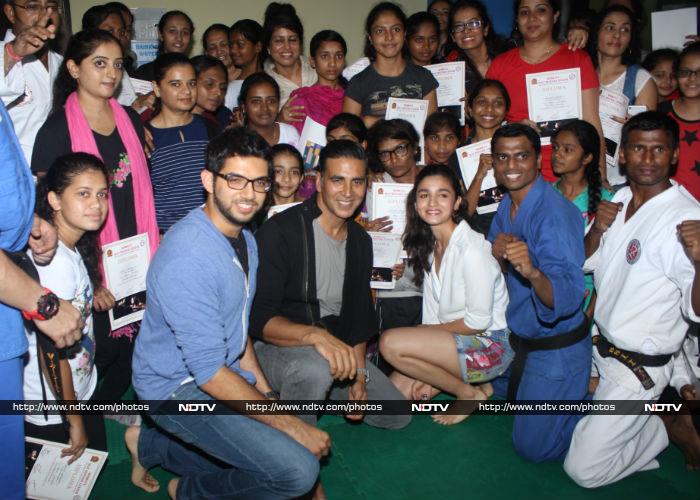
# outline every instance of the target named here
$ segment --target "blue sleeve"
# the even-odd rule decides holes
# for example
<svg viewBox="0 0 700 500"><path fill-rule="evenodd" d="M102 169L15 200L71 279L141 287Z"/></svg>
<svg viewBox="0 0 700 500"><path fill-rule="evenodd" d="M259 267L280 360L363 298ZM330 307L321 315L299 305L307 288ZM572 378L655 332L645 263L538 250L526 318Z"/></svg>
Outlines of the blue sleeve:
<svg viewBox="0 0 700 500"><path fill-rule="evenodd" d="M502 202L495 216L492 220L487 239L491 243L493 243L498 234L502 233L503 231L501 227L501 208Z"/></svg>
<svg viewBox="0 0 700 500"><path fill-rule="evenodd" d="M155 262L148 274L147 288L157 301L166 323L174 337L188 371L200 387L209 381L220 368L225 365L226 348L223 325L220 320L221 312L218 307L218 298L219 292L215 277L206 262L191 258L193 254L178 256L171 253L167 257L166 261Z"/></svg>
<svg viewBox="0 0 700 500"><path fill-rule="evenodd" d="M0 248L12 252L19 251L23 249L27 242L32 225L35 199L34 194L34 186L30 171L14 130L14 126L4 106L0 102Z"/></svg>
<svg viewBox="0 0 700 500"><path fill-rule="evenodd" d="M555 217L547 216L539 217L534 220L534 227L528 240L528 245L533 263L551 282L554 304L554 308L549 308L541 302L532 287L531 293L536 313L541 323L552 323L572 315L579 311L583 302L585 290L584 274L582 268L585 257L583 241L583 222L577 209L575 215L570 213L560 214Z"/></svg>

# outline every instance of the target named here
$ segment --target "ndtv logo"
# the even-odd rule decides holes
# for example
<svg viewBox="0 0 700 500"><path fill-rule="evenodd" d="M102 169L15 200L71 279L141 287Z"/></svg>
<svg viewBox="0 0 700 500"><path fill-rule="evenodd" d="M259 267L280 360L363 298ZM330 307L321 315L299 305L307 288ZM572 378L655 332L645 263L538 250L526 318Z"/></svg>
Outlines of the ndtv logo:
<svg viewBox="0 0 700 500"><path fill-rule="evenodd" d="M442 404L440 403L411 403L411 411L428 412L447 411L449 407L449 403Z"/></svg>
<svg viewBox="0 0 700 500"><path fill-rule="evenodd" d="M654 403L650 404L646 403L644 405L644 411L657 412L673 411L678 412L682 409L682 403L677 404L667 403Z"/></svg>
<svg viewBox="0 0 700 500"><path fill-rule="evenodd" d="M194 412L205 411L213 412L216 407L216 403L209 404L207 403L189 403L185 404L179 403L178 406L178 411L190 412Z"/></svg>

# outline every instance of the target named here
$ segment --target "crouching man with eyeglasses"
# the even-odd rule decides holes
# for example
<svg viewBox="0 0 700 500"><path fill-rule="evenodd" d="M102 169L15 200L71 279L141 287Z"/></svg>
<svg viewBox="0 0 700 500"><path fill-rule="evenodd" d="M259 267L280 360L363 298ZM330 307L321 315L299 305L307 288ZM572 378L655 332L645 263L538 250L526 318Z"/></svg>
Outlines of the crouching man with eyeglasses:
<svg viewBox="0 0 700 500"><path fill-rule="evenodd" d="M271 389L261 370L247 333L251 303L255 294L258 263L257 245L251 233L243 228L263 206L271 185L271 159L267 143L256 133L239 128L226 131L210 141L206 154L206 168L200 176L208 196L205 205L194 210L170 229L151 264L147 277L148 305L135 348L133 362L133 384L141 400L164 400L205 403L238 400L265 400ZM172 498L286 498L302 496L313 487L319 471L318 457L328 454L330 443L328 434L292 416L274 415L209 414L205 415L168 415L156 412L152 417L157 427L134 430L127 440L132 455L138 459L131 480L147 479L146 469L159 465L181 476L168 484L168 492Z"/></svg>

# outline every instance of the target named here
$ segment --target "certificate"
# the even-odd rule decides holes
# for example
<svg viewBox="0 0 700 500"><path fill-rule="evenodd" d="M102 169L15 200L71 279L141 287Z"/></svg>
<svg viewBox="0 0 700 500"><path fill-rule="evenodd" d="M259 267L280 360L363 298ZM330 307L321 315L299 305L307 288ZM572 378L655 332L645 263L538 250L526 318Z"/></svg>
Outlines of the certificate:
<svg viewBox="0 0 700 500"><path fill-rule="evenodd" d="M629 99L624 95L618 92L603 88L600 94L599 101L599 111L605 143L606 153L607 177L609 182L613 185L624 183L626 179L620 172L617 162L622 129L623 124L613 118L623 119L626 117Z"/></svg>
<svg viewBox="0 0 700 500"><path fill-rule="evenodd" d="M356 75L366 69L371 63L368 57L362 57L349 66L343 70L342 74L345 79L349 81Z"/></svg>
<svg viewBox="0 0 700 500"><path fill-rule="evenodd" d="M103 263L106 284L116 301L115 305L109 312L111 328L114 330L142 319L146 303L146 276L149 264L150 248L147 234L143 233L138 235L103 246Z"/></svg>
<svg viewBox="0 0 700 500"><path fill-rule="evenodd" d="M413 184L389 183L373 182L371 189L372 194L371 198L370 221L387 215L392 222L392 229L391 233L401 235L404 230L406 222L406 200L408 195L413 188Z"/></svg>
<svg viewBox="0 0 700 500"><path fill-rule="evenodd" d="M372 239L373 249L373 266L371 276L371 287L377 289L393 289L395 285L392 270L392 266L399 262L399 255L402 249L401 234L381 232L367 232Z"/></svg>
<svg viewBox="0 0 700 500"><path fill-rule="evenodd" d="M295 202L291 203L271 206L268 212L267 218L269 219L275 215L301 203L302 202Z"/></svg>
<svg viewBox="0 0 700 500"><path fill-rule="evenodd" d="M433 75L439 83L437 90L437 105L440 110L452 113L460 119L460 125L465 126L464 102L465 92L465 61L457 61L445 63L425 66Z"/></svg>
<svg viewBox="0 0 700 500"><path fill-rule="evenodd" d="M456 149L456 151L461 173L466 187L469 188L477 173L481 155L484 154L491 154L491 141L488 139ZM499 188L493 173L493 169L490 169L481 184L479 200L477 204L476 210L478 214L482 214L494 212L498 209L499 204L506 192Z"/></svg>
<svg viewBox="0 0 700 500"><path fill-rule="evenodd" d="M571 120L582 118L582 99L580 69L575 68L529 74L525 75L529 114L529 119L537 124L540 129L540 135L543 139L543 145L550 144L549 137L564 123Z"/></svg>
<svg viewBox="0 0 700 500"><path fill-rule="evenodd" d="M321 150L326 146L326 127L320 124L307 116L305 120L304 124L297 147L302 156L304 171L308 171L316 167L318 163Z"/></svg>
<svg viewBox="0 0 700 500"><path fill-rule="evenodd" d="M697 35L699 26L698 7L680 8L679 9L651 12L652 50L663 48L673 48L678 50L682 50L685 43L688 42L687 35Z"/></svg>
<svg viewBox="0 0 700 500"><path fill-rule="evenodd" d="M428 100L416 99L397 98L389 97L385 115L385 119L403 119L409 122L413 125L419 136L420 160L420 164L425 164L424 153L424 141L423 130L425 122L427 118L428 106Z"/></svg>
<svg viewBox="0 0 700 500"><path fill-rule="evenodd" d="M144 95L148 94L153 91L153 87L151 82L149 81L134 78L130 78L133 87L136 94L140 95Z"/></svg>
<svg viewBox="0 0 700 500"><path fill-rule="evenodd" d="M25 441L25 464L26 492L27 498L41 500L87 500L98 476L107 458L109 453L87 448L79 459L69 465L69 457L61 457L61 450L66 448L66 444L53 442L27 437Z"/></svg>

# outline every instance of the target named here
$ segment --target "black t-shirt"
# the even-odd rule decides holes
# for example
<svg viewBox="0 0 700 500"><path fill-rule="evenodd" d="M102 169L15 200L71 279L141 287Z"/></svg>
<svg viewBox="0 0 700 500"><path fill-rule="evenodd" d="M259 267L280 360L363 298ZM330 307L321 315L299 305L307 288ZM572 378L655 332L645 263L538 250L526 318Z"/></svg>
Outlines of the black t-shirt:
<svg viewBox="0 0 700 500"><path fill-rule="evenodd" d="M138 67L135 71L136 78L139 79L149 81L155 80L154 61L149 62Z"/></svg>
<svg viewBox="0 0 700 500"><path fill-rule="evenodd" d="M247 249L247 245L244 234L240 233L238 237L226 237L234 250L239 261L247 277L249 274L249 267Z"/></svg>
<svg viewBox="0 0 700 500"><path fill-rule="evenodd" d="M126 238L137 234L137 229L132 176L130 172L130 162L116 127L108 137L93 131L93 135L98 149L111 176L110 185L110 195L116 224L120 239ZM32 158L32 171L35 175L39 173L45 173L58 157L72 152L70 138L65 111L62 109L50 115L40 129L36 137ZM143 146L144 140L143 128L137 113L129 108L125 109Z"/></svg>

